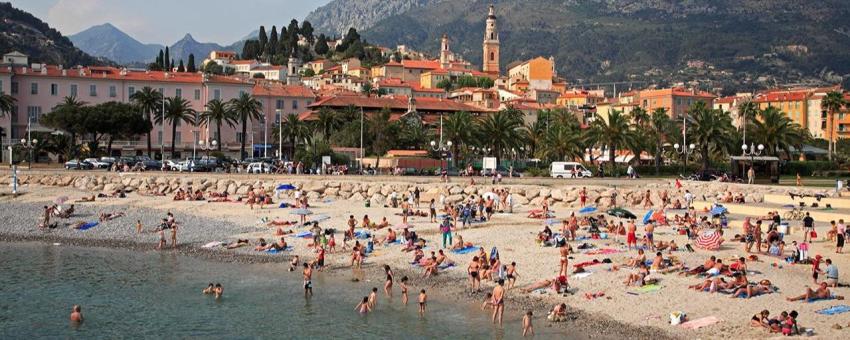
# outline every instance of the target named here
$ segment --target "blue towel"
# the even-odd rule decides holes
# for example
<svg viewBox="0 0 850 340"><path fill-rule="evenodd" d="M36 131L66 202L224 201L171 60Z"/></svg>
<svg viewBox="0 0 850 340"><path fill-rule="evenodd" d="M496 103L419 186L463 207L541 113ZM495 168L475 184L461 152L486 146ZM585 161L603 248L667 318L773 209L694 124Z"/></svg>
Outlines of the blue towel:
<svg viewBox="0 0 850 340"><path fill-rule="evenodd" d="M370 233L369 233L365 231L356 231L355 234L355 238L362 239L367 239L371 237Z"/></svg>
<svg viewBox="0 0 850 340"><path fill-rule="evenodd" d="M312 236L312 232L308 231L303 231L296 234L295 233L295 237L300 238L311 238Z"/></svg>
<svg viewBox="0 0 850 340"><path fill-rule="evenodd" d="M87 222L78 228L78 230L87 230L92 228L98 225L100 223L96 222Z"/></svg>
<svg viewBox="0 0 850 340"><path fill-rule="evenodd" d="M283 202L279 204L279 208L288 208L289 205L287 203Z"/></svg>
<svg viewBox="0 0 850 340"><path fill-rule="evenodd" d="M832 307L816 311L816 313L824 315L834 315L843 313L848 312L850 312L850 306L846 305L839 305L835 306L832 306Z"/></svg>
<svg viewBox="0 0 850 340"><path fill-rule="evenodd" d="M452 268L456 266L455 263L450 263L448 264L444 263L438 266L439 269L447 269Z"/></svg>
<svg viewBox="0 0 850 340"><path fill-rule="evenodd" d="M286 248L282 250L278 250L273 248L266 251L267 253L271 254L275 254L280 253L284 251L290 251L294 248L291 246L287 246Z"/></svg>
<svg viewBox="0 0 850 340"><path fill-rule="evenodd" d="M468 246L470 247L465 247L461 249L457 250L452 250L453 253L458 254L466 254L470 253L475 252L478 248L474 246Z"/></svg>

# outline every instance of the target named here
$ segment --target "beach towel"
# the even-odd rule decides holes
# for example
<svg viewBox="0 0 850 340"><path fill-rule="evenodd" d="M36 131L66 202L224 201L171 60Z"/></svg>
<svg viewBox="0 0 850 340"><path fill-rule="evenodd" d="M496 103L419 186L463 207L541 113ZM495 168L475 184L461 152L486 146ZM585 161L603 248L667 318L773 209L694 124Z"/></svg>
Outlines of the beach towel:
<svg viewBox="0 0 850 340"><path fill-rule="evenodd" d="M284 248L286 249L281 250L273 249L275 248L269 249L266 252L266 253L271 254L275 254L280 253L284 251L290 251L294 248L292 246L288 246Z"/></svg>
<svg viewBox="0 0 850 340"><path fill-rule="evenodd" d="M224 244L223 242L215 241L213 241L202 246L202 248L212 248L220 246Z"/></svg>
<svg viewBox="0 0 850 340"><path fill-rule="evenodd" d="M308 231L303 231L294 235L295 237L300 238L312 238L313 235L312 232Z"/></svg>
<svg viewBox="0 0 850 340"><path fill-rule="evenodd" d="M828 308L816 311L816 313L824 315L833 315L840 314L848 312L850 312L850 306L846 305L836 305L838 306L833 306Z"/></svg>
<svg viewBox="0 0 850 340"><path fill-rule="evenodd" d="M79 227L78 230L88 230L100 224L97 222L87 222Z"/></svg>
<svg viewBox="0 0 850 340"><path fill-rule="evenodd" d="M453 250L452 251L453 253L458 254L468 254L474 252L478 250L478 247L474 246L469 246L461 249Z"/></svg>
<svg viewBox="0 0 850 340"><path fill-rule="evenodd" d="M438 266L438 268L443 270L450 269L456 267L456 264L454 263L443 263Z"/></svg>
<svg viewBox="0 0 850 340"><path fill-rule="evenodd" d="M287 203L283 202L279 204L279 208L287 208L290 206Z"/></svg>
<svg viewBox="0 0 850 340"><path fill-rule="evenodd" d="M645 285L641 287L636 288L633 292L639 294L644 294L653 292L657 292L664 287L656 284L648 284L650 285Z"/></svg>
<svg viewBox="0 0 850 340"><path fill-rule="evenodd" d="M591 272L584 272L582 273L578 273L573 275L573 278L580 279L585 278L591 275L593 273Z"/></svg>
<svg viewBox="0 0 850 340"><path fill-rule="evenodd" d="M692 320L681 324L680 326L686 329L695 330L721 322L722 320L714 316L705 317L698 319Z"/></svg>
<svg viewBox="0 0 850 340"><path fill-rule="evenodd" d="M360 239L367 239L371 237L371 234L365 231L361 231L363 230L359 231L355 231L355 238Z"/></svg>
<svg viewBox="0 0 850 340"><path fill-rule="evenodd" d="M621 252L621 251L615 249L607 248L602 248L604 249L592 250L589 251L583 253L589 255L606 255L613 254Z"/></svg>

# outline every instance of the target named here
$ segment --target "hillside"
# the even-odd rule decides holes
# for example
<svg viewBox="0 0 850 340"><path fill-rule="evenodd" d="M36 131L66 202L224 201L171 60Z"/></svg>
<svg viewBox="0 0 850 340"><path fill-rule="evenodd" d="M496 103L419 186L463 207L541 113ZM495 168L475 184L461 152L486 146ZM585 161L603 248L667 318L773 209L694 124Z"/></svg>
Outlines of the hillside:
<svg viewBox="0 0 850 340"><path fill-rule="evenodd" d="M359 0L355 1L349 0L334 0L310 13L305 19L312 24L317 33L323 33L333 36L343 35L351 26L360 30L367 29L377 22L384 18L403 13L411 9L427 6L446 0Z"/></svg>
<svg viewBox="0 0 850 340"><path fill-rule="evenodd" d="M135 62L149 62L153 61L158 51L164 47L158 44L144 44L125 33L109 23L106 23L101 25L93 26L83 31L67 37L72 41L74 45L92 55L106 58L119 63L125 64Z"/></svg>
<svg viewBox="0 0 850 340"><path fill-rule="evenodd" d="M68 38L64 37L61 33L27 12L15 8L9 3L0 3L0 53L5 53L13 51L19 51L29 56L31 62L37 62L67 65L97 65L109 62L104 60L95 58L76 48Z"/></svg>
<svg viewBox="0 0 850 340"><path fill-rule="evenodd" d="M501 66L538 55L554 56L559 74L574 83L630 81L661 85L699 80L702 87L718 89L728 92L791 83L819 84L840 82L850 74L850 25L845 19L850 13L850 1L822 0L815 6L806 0L715 0L710 2L661 0L532 0L519 1L497 0L496 4L501 43ZM431 1L377 21L361 34L369 41L388 46L403 44L436 55L440 36L445 32L452 38L452 49L480 65L484 23L489 0L454 0L450 1ZM369 0L345 0L344 4L352 8L350 14L335 1L311 14L314 18L328 15L328 7L335 9L334 16L342 19L321 25L334 27L350 22L349 16L360 16L359 8L373 2ZM408 1L389 1L399 7Z"/></svg>

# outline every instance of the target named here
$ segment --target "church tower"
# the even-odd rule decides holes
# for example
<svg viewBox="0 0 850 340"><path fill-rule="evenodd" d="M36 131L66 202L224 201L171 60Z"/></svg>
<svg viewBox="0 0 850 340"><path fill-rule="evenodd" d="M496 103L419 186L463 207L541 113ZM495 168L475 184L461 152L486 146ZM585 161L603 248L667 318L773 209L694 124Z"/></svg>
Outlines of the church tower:
<svg viewBox="0 0 850 340"><path fill-rule="evenodd" d="M440 59L440 64L442 69L448 69L450 65L450 53L448 37L446 34L443 34L441 42Z"/></svg>
<svg viewBox="0 0 850 340"><path fill-rule="evenodd" d="M490 4L488 16L486 22L485 35L483 43L483 60L482 64L483 68L483 72L488 73L499 74L499 37L496 25L496 19L494 5Z"/></svg>

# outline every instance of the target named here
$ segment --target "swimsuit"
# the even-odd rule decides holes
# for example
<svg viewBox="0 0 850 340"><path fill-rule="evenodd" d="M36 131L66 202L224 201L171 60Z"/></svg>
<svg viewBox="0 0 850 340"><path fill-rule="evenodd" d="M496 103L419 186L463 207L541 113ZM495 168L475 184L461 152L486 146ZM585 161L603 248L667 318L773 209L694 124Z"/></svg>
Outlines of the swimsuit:
<svg viewBox="0 0 850 340"><path fill-rule="evenodd" d="M312 289L312 284L311 280L305 280L303 285L305 290L308 289Z"/></svg>
<svg viewBox="0 0 850 340"><path fill-rule="evenodd" d="M632 244L632 243L636 243L636 236L634 232L629 232L627 235L627 243Z"/></svg>

